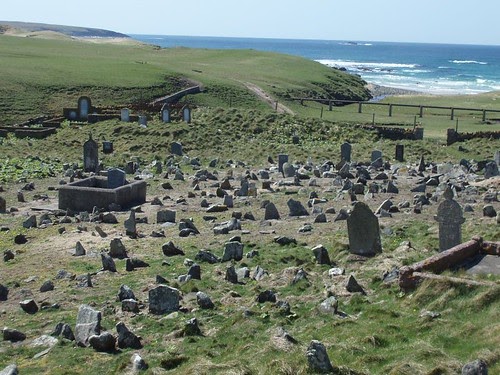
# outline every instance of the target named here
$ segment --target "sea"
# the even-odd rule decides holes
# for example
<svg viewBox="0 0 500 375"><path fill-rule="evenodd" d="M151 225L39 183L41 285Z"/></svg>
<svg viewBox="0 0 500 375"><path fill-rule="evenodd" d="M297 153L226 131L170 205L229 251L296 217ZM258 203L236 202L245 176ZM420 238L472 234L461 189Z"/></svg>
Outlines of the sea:
<svg viewBox="0 0 500 375"><path fill-rule="evenodd" d="M316 61L327 66L346 69L349 73L357 74L369 83L382 86L442 95L466 94L476 94L500 90L500 45L471 45L406 43L361 41L312 40L221 37L176 36L151 35L130 35L136 40L166 48L182 47L212 49L249 49L275 52L299 56Z"/></svg>

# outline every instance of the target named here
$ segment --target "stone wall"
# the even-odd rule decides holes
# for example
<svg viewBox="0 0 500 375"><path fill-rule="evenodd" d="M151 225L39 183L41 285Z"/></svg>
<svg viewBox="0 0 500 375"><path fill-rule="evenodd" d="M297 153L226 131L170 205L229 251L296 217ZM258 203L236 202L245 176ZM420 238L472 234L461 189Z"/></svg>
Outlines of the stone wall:
<svg viewBox="0 0 500 375"><path fill-rule="evenodd" d="M452 129L447 129L447 145L449 145L467 140L479 138L494 139L500 139L500 132L498 131L481 132L469 133L460 133Z"/></svg>

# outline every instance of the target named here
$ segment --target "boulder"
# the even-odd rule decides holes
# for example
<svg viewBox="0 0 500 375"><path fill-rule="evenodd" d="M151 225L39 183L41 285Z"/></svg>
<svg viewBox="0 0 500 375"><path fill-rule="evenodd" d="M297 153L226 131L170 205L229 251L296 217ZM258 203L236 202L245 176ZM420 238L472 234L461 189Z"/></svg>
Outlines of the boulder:
<svg viewBox="0 0 500 375"><path fill-rule="evenodd" d="M133 333L127 328L123 322L118 322L116 328L118 335L118 348L124 348L141 349L142 345L140 341L140 338Z"/></svg>
<svg viewBox="0 0 500 375"><path fill-rule="evenodd" d="M99 335L101 328L101 312L94 309L87 305L81 305L78 312L75 329L75 337L76 343L80 346L88 346L90 337L94 335Z"/></svg>
<svg viewBox="0 0 500 375"><path fill-rule="evenodd" d="M89 345L95 350L99 352L114 352L116 347L116 340L115 336L108 332L105 332L99 335L92 335L88 340Z"/></svg>
<svg viewBox="0 0 500 375"><path fill-rule="evenodd" d="M307 349L306 355L310 371L314 373L331 373L335 371L331 363L326 350L325 346L320 342L316 340L312 340Z"/></svg>

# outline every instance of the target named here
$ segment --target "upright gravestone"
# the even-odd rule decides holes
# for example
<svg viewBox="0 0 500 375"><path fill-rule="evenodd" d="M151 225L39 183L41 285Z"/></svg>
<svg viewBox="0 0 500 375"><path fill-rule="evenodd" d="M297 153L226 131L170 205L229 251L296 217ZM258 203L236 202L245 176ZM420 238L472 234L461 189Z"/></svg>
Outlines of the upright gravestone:
<svg viewBox="0 0 500 375"><path fill-rule="evenodd" d="M404 160L404 145L398 144L397 146L396 144L395 155L395 159L400 162L403 162Z"/></svg>
<svg viewBox="0 0 500 375"><path fill-rule="evenodd" d="M6 200L2 197L0 197L0 213L6 213Z"/></svg>
<svg viewBox="0 0 500 375"><path fill-rule="evenodd" d="M113 153L113 142L107 141L103 141L103 152L104 154L108 154Z"/></svg>
<svg viewBox="0 0 500 375"><path fill-rule="evenodd" d="M373 150L371 154L371 162L373 162L377 160L378 159L382 158L382 152L379 150Z"/></svg>
<svg viewBox="0 0 500 375"><path fill-rule="evenodd" d="M489 161L485 166L484 171L484 178L489 178L494 177L499 175L499 171L497 163L493 161Z"/></svg>
<svg viewBox="0 0 500 375"><path fill-rule="evenodd" d="M121 109L121 121L124 122L129 122L130 120L130 110L128 108L125 108Z"/></svg>
<svg viewBox="0 0 500 375"><path fill-rule="evenodd" d="M116 168L115 168L108 170L107 178L108 188L110 189L114 189L125 185L125 179L126 175L124 171L120 169Z"/></svg>
<svg viewBox="0 0 500 375"><path fill-rule="evenodd" d="M500 166L500 150L497 150L495 153L494 159L498 166Z"/></svg>
<svg viewBox="0 0 500 375"><path fill-rule="evenodd" d="M187 123L190 123L191 121L191 109L188 107L184 107L182 111L183 117L183 121Z"/></svg>
<svg viewBox="0 0 500 375"><path fill-rule="evenodd" d="M171 122L170 115L170 111L166 104L164 105L161 110L161 116L162 122L166 123L170 123Z"/></svg>
<svg viewBox="0 0 500 375"><path fill-rule="evenodd" d="M88 115L91 109L91 102L90 98L86 97L80 97L78 100L78 113L79 119L83 120L87 120L88 119Z"/></svg>
<svg viewBox="0 0 500 375"><path fill-rule="evenodd" d="M352 146L348 143L346 142L341 145L341 160L348 162L352 161L351 160L351 156Z"/></svg>
<svg viewBox="0 0 500 375"><path fill-rule="evenodd" d="M279 172L283 172L283 165L288 162L289 156L286 154L279 154L278 157L278 170Z"/></svg>
<svg viewBox="0 0 500 375"><path fill-rule="evenodd" d="M183 155L183 151L182 144L178 142L172 142L171 145L171 153L174 155L182 156Z"/></svg>
<svg viewBox="0 0 500 375"><path fill-rule="evenodd" d="M98 146L96 142L92 138L91 133L88 140L84 143L83 148L83 156L84 172L96 172L98 168L99 161L98 160Z"/></svg>
<svg viewBox="0 0 500 375"><path fill-rule="evenodd" d="M347 222L349 242L349 251L354 254L366 256L372 256L378 253L382 252L379 223L377 218L367 205L362 202L357 202L354 206L352 213L348 217Z"/></svg>
<svg viewBox="0 0 500 375"><path fill-rule="evenodd" d="M146 127L147 125L147 117L144 115L139 115L138 119L139 125Z"/></svg>
<svg viewBox="0 0 500 375"><path fill-rule="evenodd" d="M161 285L157 287L149 290L149 312L156 315L160 315L172 312L178 311L179 309L180 294L179 290L165 285Z"/></svg>
<svg viewBox="0 0 500 375"><path fill-rule="evenodd" d="M453 198L453 191L449 186L443 194L444 200L438 207L437 216L436 214L435 219L439 224L439 250L442 251L449 249L461 243L461 226L465 220L463 216L462 208L460 206Z"/></svg>

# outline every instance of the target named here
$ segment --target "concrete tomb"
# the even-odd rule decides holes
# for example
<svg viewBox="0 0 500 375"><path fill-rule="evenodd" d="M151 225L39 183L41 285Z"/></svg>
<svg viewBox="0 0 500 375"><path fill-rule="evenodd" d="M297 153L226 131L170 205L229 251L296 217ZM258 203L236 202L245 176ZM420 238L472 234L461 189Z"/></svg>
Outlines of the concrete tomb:
<svg viewBox="0 0 500 375"><path fill-rule="evenodd" d="M98 154L98 146L96 142L92 138L91 133L88 140L84 143L83 148L83 164L85 172L97 172L99 163Z"/></svg>
<svg viewBox="0 0 500 375"><path fill-rule="evenodd" d="M377 218L367 205L362 202L357 202L347 220L349 243L349 251L354 254L366 256L372 256L378 253L382 252L379 223Z"/></svg>
<svg viewBox="0 0 500 375"><path fill-rule="evenodd" d="M444 200L438 207L437 215L433 218L439 223L439 251L444 251L461 244L461 226L465 220L463 216L462 208L460 206L453 198L453 192L449 186L443 194Z"/></svg>
<svg viewBox="0 0 500 375"><path fill-rule="evenodd" d="M81 212L83 211L92 212L94 207L108 209L111 204L115 204L125 208L144 203L146 199L147 182L143 181L136 181L111 188L108 187L108 179L104 177L93 177L79 180L69 184L59 187L59 209L67 210L71 210L75 212ZM112 183L118 183L120 181L120 175L117 171L117 179L112 178Z"/></svg>

